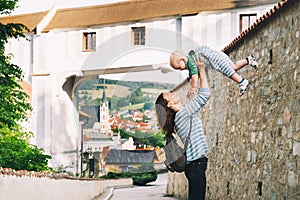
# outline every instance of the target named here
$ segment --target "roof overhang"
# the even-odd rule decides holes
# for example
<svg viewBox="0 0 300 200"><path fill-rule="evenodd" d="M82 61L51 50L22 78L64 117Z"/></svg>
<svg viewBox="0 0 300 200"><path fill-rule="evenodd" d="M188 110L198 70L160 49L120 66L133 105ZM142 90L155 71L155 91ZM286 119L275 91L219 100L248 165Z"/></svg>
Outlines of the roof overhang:
<svg viewBox="0 0 300 200"><path fill-rule="evenodd" d="M88 6L84 7L71 8L57 9L51 20L43 26L42 32L47 32L54 29L63 29L88 27L126 23L169 17L183 16L196 14L203 11L210 11L223 10L268 4L277 3L279 0L200 0L141 0L131 0L117 3ZM1 17L0 22L5 24L8 23L21 23L27 26L31 31L35 30L45 17L49 11L33 13L11 16Z"/></svg>

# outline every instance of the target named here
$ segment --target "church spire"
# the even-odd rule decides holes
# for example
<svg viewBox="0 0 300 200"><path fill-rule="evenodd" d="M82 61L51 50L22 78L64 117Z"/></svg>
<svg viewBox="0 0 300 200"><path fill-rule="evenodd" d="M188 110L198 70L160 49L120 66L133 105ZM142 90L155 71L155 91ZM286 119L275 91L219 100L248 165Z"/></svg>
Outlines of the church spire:
<svg viewBox="0 0 300 200"><path fill-rule="evenodd" d="M103 90L102 103L103 105L106 101L106 90L105 79L103 79Z"/></svg>

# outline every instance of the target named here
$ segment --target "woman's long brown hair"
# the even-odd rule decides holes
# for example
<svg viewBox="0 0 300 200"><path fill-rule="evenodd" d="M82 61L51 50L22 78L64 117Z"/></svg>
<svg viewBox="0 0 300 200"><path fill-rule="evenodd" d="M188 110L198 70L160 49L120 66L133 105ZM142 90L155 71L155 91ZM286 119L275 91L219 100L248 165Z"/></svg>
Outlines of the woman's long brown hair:
<svg viewBox="0 0 300 200"><path fill-rule="evenodd" d="M172 109L166 106L168 102L163 98L163 93L161 93L157 98L155 104L156 111L158 122L159 125L166 135L167 134L172 134L174 130L174 121L176 112Z"/></svg>

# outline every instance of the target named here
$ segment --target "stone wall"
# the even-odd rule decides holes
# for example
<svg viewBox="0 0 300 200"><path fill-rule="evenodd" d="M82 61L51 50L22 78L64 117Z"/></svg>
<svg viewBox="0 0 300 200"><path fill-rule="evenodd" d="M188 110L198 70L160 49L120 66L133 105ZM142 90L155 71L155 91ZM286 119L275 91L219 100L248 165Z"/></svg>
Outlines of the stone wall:
<svg viewBox="0 0 300 200"><path fill-rule="evenodd" d="M234 61L244 58L253 52L261 66L257 71L248 66L239 71L239 74L251 81L251 85L244 95L240 98L237 84L214 70L209 72L211 92L211 97L202 114L203 122L210 148L209 161L207 173L207 199L270 199L274 200L289 199L300 199L300 62L300 41L300 23L300 3L296 0L290 0L288 5L263 22L229 52L229 57ZM186 200L186 181L181 174L170 174L167 192Z"/></svg>

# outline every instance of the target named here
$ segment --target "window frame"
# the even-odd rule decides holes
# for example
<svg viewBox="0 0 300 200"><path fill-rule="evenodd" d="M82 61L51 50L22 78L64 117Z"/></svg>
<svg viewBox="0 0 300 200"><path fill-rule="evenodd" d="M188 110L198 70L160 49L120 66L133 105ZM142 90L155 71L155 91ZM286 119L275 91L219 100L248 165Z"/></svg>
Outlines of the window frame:
<svg viewBox="0 0 300 200"><path fill-rule="evenodd" d="M253 22L256 21L257 17L257 13L247 13L249 14L242 13L244 14L239 14L239 31L240 33L244 31L248 28L253 24ZM244 28L243 20L246 16L247 17L247 21L248 23L247 28ZM251 17L255 17L255 20L254 21L252 21L251 22Z"/></svg>
<svg viewBox="0 0 300 200"><path fill-rule="evenodd" d="M82 52L94 52L96 51L96 47L97 41L96 42L97 36L96 38L97 34L96 31L86 31L82 32Z"/></svg>
<svg viewBox="0 0 300 200"><path fill-rule="evenodd" d="M135 27L131 27L131 44L134 46L145 46L146 44L146 27L144 26L133 26ZM138 38L135 37L137 36ZM136 30L138 31L135 31Z"/></svg>

